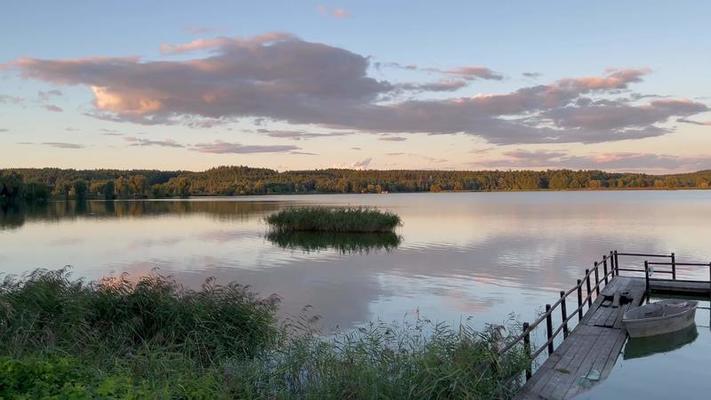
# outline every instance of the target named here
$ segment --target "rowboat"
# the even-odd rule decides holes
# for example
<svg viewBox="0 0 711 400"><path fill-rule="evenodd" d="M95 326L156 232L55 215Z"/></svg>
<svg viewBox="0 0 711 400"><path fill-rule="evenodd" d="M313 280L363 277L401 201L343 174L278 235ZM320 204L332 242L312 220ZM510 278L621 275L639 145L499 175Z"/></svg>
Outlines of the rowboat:
<svg viewBox="0 0 711 400"><path fill-rule="evenodd" d="M670 299L648 304L626 311L623 316L622 322L630 338L647 337L654 336L678 331L693 325L695 321L695 314L697 305L697 301L687 300Z"/></svg>

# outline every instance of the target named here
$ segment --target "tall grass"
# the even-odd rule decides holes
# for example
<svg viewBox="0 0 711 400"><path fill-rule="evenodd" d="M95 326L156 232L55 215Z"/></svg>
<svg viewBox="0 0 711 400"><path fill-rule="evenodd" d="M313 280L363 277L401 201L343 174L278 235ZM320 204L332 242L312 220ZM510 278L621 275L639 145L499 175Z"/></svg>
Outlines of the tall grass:
<svg viewBox="0 0 711 400"><path fill-rule="evenodd" d="M304 318L291 320L279 326L275 321L276 299L258 299L244 287L235 284L220 286L209 280L198 292L184 289L166 276L153 275L133 283L124 277L96 282L73 281L66 270L38 271L21 278L6 277L0 285L0 399L236 399L495 399L512 397L526 361L518 348L501 358L494 349L501 339L494 330L475 331L463 325L457 328L422 320L409 324L372 323L361 328L324 336L313 329L312 320Z"/></svg>
<svg viewBox="0 0 711 400"><path fill-rule="evenodd" d="M89 283L79 280L71 280L67 269L54 271L38 270L22 278L6 277L0 285L0 354L14 356L37 352L54 352L104 358L108 356L121 357L145 349L154 349L183 355L197 361L204 366L217 359L250 357L273 344L279 334L275 324L276 298L260 299L244 287L236 284L221 286L208 279L199 291L184 289L169 278L155 274L143 277L136 282L129 281L125 276Z"/></svg>
<svg viewBox="0 0 711 400"><path fill-rule="evenodd" d="M268 216L266 220L273 230L281 232L306 231L319 232L348 233L374 233L391 232L402 222L396 214L368 208L336 208L314 207L299 207L285 209Z"/></svg>

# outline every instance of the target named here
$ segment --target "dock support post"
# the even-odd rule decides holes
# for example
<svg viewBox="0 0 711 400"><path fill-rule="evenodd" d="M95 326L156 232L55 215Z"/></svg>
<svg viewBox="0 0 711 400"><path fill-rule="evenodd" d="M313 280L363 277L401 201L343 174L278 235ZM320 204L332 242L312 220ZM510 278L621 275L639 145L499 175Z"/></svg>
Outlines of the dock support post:
<svg viewBox="0 0 711 400"><path fill-rule="evenodd" d="M567 337L569 333L567 321L567 316L568 318L567 311L565 293L564 291L560 291L561 305L561 316L563 324L563 331L564 339L567 338Z"/></svg>
<svg viewBox="0 0 711 400"><path fill-rule="evenodd" d="M577 281L577 290L578 306L578 310L579 324L582 320L583 316L583 312L582 307L583 309L582 296L582 282L579 278Z"/></svg>
<svg viewBox="0 0 711 400"><path fill-rule="evenodd" d="M673 251L671 254L672 278L674 280L676 280L676 269L675 254Z"/></svg>
<svg viewBox="0 0 711 400"><path fill-rule="evenodd" d="M709 263L709 294L711 300L711 263Z"/></svg>
<svg viewBox="0 0 711 400"><path fill-rule="evenodd" d="M603 268L605 285L607 286L608 282L608 272L607 261L607 257L605 254L603 257Z"/></svg>
<svg viewBox="0 0 711 400"><path fill-rule="evenodd" d="M596 294L598 297L600 293L600 289L599 282L600 284L599 277L599 271L598 273L599 268L599 264L597 261L594 263L594 267L595 285Z"/></svg>
<svg viewBox="0 0 711 400"><path fill-rule="evenodd" d="M531 367L533 360L531 360L530 332L528 332L530 326L528 322L524 322L522 327L524 334L523 342L524 344L524 349L525 355L528 360L526 370L526 380L530 379L532 375L532 369Z"/></svg>
<svg viewBox="0 0 711 400"><path fill-rule="evenodd" d="M648 261L645 260L644 264L645 278L645 291L647 299L647 301L649 301L650 289L649 281L650 283L649 269L649 265Z"/></svg>
<svg viewBox="0 0 711 400"><path fill-rule="evenodd" d="M618 253L616 249L614 252L614 259L615 271L615 275L619 276L619 264Z"/></svg>
<svg viewBox="0 0 711 400"><path fill-rule="evenodd" d="M585 270L587 294L588 305L589 309L592 305L591 285L590 280L590 273L589 269Z"/></svg>
<svg viewBox="0 0 711 400"><path fill-rule="evenodd" d="M553 331L551 311L551 305L547 303L545 307L547 316L546 317L547 336L548 346L547 344L548 350L548 354L551 355L554 351L553 341L552 339L553 335Z"/></svg>

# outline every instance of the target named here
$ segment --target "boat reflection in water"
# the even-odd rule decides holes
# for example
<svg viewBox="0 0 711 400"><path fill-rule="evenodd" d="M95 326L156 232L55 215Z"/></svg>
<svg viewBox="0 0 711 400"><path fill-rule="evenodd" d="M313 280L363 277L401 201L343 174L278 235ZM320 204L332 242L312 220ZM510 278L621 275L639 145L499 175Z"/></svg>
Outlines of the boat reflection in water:
<svg viewBox="0 0 711 400"><path fill-rule="evenodd" d="M382 233L334 233L312 232L271 232L267 233L266 238L273 243L283 248L301 250L308 252L327 250L335 250L342 254L359 253L367 253L371 251L382 250L389 251L399 246L402 240L401 237L392 232Z"/></svg>
<svg viewBox="0 0 711 400"><path fill-rule="evenodd" d="M623 360L647 357L656 354L670 352L681 348L693 342L698 336L698 332L695 324L683 329L675 332L650 337L630 338L626 343L623 354Z"/></svg>

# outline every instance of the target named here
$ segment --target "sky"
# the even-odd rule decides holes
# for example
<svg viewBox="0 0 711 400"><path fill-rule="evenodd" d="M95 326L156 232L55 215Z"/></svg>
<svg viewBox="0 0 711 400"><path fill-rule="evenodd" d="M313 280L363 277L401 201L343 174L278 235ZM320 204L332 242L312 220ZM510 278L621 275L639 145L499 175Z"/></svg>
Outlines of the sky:
<svg viewBox="0 0 711 400"><path fill-rule="evenodd" d="M339 1L72 1L29 1L3 3L0 19L0 169L13 167L205 169L221 165L245 165L283 170L327 168L398 169L537 169L562 168L659 173L685 172L711 168L711 2L703 1Z"/></svg>

